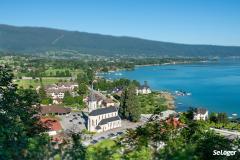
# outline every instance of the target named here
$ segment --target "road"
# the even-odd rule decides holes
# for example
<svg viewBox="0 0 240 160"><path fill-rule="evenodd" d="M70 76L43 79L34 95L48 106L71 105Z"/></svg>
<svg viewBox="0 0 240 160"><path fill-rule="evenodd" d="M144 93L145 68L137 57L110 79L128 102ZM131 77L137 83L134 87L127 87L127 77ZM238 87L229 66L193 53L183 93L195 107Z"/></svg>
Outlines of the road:
<svg viewBox="0 0 240 160"><path fill-rule="evenodd" d="M88 145L93 141L97 142L101 141L105 139L113 139L120 135L119 133L120 133L124 134L123 133L127 131L125 130L132 128L130 129L134 129L143 124L142 122L138 122L136 123L125 120L122 120L122 121L121 127L113 129L106 131L105 132L97 133L93 135L89 138L83 141L83 144L87 146ZM113 134L112 135L112 136L109 135Z"/></svg>
<svg viewBox="0 0 240 160"><path fill-rule="evenodd" d="M227 138L232 139L239 138L240 136L240 132L236 131L232 131L221 129L211 128L209 129L213 130L218 133L226 137Z"/></svg>

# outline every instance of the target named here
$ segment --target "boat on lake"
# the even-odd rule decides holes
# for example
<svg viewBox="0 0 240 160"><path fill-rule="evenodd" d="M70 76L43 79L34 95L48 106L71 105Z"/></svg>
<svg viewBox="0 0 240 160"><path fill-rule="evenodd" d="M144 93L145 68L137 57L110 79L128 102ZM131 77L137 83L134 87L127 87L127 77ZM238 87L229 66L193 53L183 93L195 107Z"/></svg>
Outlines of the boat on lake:
<svg viewBox="0 0 240 160"><path fill-rule="evenodd" d="M178 91L175 91L175 95L178 96L190 96L193 95L189 92L184 91L180 90L181 91L176 90Z"/></svg>
<svg viewBox="0 0 240 160"><path fill-rule="evenodd" d="M115 73L116 76L121 76L123 74L121 73Z"/></svg>

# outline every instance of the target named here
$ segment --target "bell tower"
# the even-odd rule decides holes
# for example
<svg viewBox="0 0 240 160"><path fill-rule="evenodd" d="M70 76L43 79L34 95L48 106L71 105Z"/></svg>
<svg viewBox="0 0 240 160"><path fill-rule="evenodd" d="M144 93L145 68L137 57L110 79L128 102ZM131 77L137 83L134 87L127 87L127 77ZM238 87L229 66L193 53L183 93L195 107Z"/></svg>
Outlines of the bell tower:
<svg viewBox="0 0 240 160"><path fill-rule="evenodd" d="M90 94L88 98L88 111L91 112L93 110L97 109L97 101L95 96L93 92L94 92L93 89L93 85L90 91Z"/></svg>

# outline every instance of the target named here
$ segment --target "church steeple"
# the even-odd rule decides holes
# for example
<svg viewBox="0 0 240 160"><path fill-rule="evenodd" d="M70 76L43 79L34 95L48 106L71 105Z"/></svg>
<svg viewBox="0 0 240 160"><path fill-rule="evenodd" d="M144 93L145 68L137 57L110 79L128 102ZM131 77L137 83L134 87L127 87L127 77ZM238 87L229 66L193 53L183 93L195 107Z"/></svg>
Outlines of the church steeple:
<svg viewBox="0 0 240 160"><path fill-rule="evenodd" d="M88 98L88 109L90 113L91 111L97 109L97 101L94 93L93 86L92 84L90 91L90 94Z"/></svg>

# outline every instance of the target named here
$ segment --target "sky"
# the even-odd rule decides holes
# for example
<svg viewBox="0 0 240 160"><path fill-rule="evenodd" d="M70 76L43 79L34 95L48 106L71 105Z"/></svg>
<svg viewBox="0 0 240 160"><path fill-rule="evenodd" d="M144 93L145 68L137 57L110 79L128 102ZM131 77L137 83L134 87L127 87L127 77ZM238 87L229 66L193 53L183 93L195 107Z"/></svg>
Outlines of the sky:
<svg viewBox="0 0 240 160"><path fill-rule="evenodd" d="M56 28L70 30L104 34L122 36L129 36L162 41L182 43L193 44L233 45L240 46L240 0L0 0L0 24L6 24L20 26L36 26Z"/></svg>

